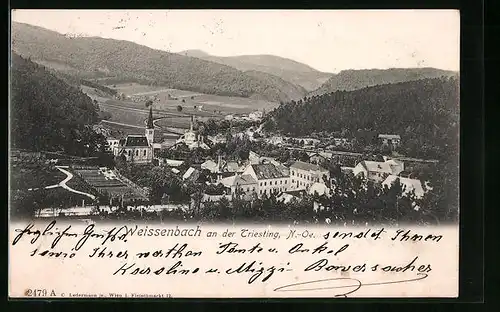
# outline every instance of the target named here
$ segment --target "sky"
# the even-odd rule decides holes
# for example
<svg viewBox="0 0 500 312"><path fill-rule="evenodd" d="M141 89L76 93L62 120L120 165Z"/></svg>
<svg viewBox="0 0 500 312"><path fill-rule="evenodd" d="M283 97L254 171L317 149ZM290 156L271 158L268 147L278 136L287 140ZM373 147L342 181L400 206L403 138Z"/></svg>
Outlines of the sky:
<svg viewBox="0 0 500 312"><path fill-rule="evenodd" d="M191 49L198 49L217 56L269 54L292 59L306 64L320 71L335 73L345 69L359 69L407 67L430 67L458 71L460 43L459 12L455 10L390 10L386 11L350 10L13 10L11 20L39 26L65 34L102 37L130 41L156 49L172 52L178 52Z"/></svg>

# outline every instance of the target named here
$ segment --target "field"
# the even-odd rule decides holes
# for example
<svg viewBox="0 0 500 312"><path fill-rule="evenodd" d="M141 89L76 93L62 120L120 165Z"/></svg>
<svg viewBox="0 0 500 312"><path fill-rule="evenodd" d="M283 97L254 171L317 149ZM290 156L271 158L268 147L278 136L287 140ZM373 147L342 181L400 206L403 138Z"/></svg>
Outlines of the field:
<svg viewBox="0 0 500 312"><path fill-rule="evenodd" d="M136 190L130 187L125 183L120 180L114 175L110 175L106 176L97 169L81 169L73 171L87 183L100 192L107 193L113 197L120 197L123 195L129 198L142 198L143 196Z"/></svg>
<svg viewBox="0 0 500 312"><path fill-rule="evenodd" d="M153 113L156 128L165 134L178 133L189 128L191 116L200 121L205 121L210 118L221 119L230 114L246 114L258 110L264 110L269 111L277 107L277 103L246 98L221 96L204 94L188 91L143 85L135 83L107 85L128 97L122 100L105 98L86 88L85 92L98 100L100 109L111 114L111 118L103 123L109 128L120 131L126 134L143 134L149 110L145 105L146 101L150 99L154 100ZM181 111L177 111L179 106L183 107Z"/></svg>

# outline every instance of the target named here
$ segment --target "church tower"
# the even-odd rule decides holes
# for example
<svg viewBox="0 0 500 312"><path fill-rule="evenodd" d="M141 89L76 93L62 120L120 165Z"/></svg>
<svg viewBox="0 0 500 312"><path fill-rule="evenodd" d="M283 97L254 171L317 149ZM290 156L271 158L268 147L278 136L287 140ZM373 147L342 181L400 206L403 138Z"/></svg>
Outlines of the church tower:
<svg viewBox="0 0 500 312"><path fill-rule="evenodd" d="M153 119L152 106L150 106L150 110L148 118L147 125L145 132L145 135L148 141L148 142L152 147L154 136L154 128Z"/></svg>

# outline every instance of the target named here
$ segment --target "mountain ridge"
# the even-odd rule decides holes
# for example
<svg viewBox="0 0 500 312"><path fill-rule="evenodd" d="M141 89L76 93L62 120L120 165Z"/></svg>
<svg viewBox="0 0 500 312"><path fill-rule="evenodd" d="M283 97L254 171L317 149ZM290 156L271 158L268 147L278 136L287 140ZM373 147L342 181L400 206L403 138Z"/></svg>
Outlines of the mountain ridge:
<svg viewBox="0 0 500 312"><path fill-rule="evenodd" d="M83 79L108 78L116 83L120 81L162 85L167 87L225 96L256 97L262 97L271 101L287 101L293 98L280 90L278 86L272 85L232 67L214 62L154 49L124 40L95 37L69 37L51 30L27 24L13 22L11 31L12 37L12 50L25 57L29 57L35 61L42 61L51 66L58 65L60 71L69 71Z"/></svg>
<svg viewBox="0 0 500 312"><path fill-rule="evenodd" d="M312 96L324 94L337 91L352 91L368 87L379 85L392 84L402 82L413 81L433 78L459 76L457 72L429 67L423 67L419 68L397 68L379 69L375 68L371 69L353 69L343 70L333 76L317 89L309 93L308 96Z"/></svg>
<svg viewBox="0 0 500 312"><path fill-rule="evenodd" d="M223 56L215 56L201 50L195 49L178 52L179 54L186 55L214 62L232 67L242 71L259 71L274 75L284 80L300 86L304 88L308 91L314 90L327 80L332 74L319 71L306 64L287 58L279 56L267 54L251 55Z"/></svg>

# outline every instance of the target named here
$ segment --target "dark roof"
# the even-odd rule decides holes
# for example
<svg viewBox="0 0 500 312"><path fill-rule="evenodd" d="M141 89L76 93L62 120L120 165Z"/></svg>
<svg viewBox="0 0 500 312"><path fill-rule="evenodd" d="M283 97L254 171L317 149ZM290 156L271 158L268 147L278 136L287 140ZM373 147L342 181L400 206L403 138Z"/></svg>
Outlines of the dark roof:
<svg viewBox="0 0 500 312"><path fill-rule="evenodd" d="M125 139L125 143L124 146L129 147L149 147L149 144L146 137L144 136L134 136L130 135Z"/></svg>
<svg viewBox="0 0 500 312"><path fill-rule="evenodd" d="M273 179L286 177L275 165L271 164L253 164L252 167L256 175L259 180L268 179Z"/></svg>
<svg viewBox="0 0 500 312"><path fill-rule="evenodd" d="M291 168L295 168L303 170L312 171L319 171L323 172L327 171L327 170L317 165L300 161L295 161L291 166Z"/></svg>

